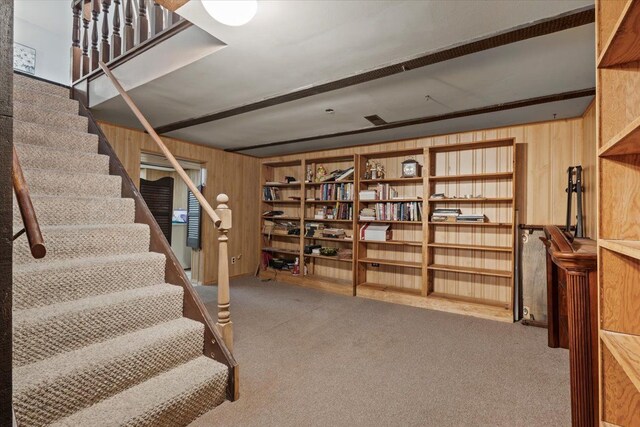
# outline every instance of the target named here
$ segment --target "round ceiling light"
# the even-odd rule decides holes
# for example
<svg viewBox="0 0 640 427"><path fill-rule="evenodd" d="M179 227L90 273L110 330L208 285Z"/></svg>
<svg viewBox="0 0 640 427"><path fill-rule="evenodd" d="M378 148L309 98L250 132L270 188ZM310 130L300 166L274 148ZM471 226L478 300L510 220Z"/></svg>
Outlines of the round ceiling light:
<svg viewBox="0 0 640 427"><path fill-rule="evenodd" d="M255 15L257 11L257 0L202 0L203 5L208 14L212 16L216 20L221 23L230 26L240 26L249 22Z"/></svg>

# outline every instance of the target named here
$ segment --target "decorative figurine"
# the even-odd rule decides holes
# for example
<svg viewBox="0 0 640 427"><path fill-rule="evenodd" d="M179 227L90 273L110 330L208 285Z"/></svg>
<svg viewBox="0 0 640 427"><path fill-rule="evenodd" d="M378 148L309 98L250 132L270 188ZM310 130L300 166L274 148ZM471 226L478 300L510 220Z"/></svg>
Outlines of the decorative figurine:
<svg viewBox="0 0 640 427"><path fill-rule="evenodd" d="M321 165L320 164L317 168L316 172L316 176L315 178L316 182L321 182L323 177L325 177L327 174L326 169Z"/></svg>
<svg viewBox="0 0 640 427"><path fill-rule="evenodd" d="M384 179L385 175L385 173L384 166L378 163L377 165L376 163L376 179Z"/></svg>
<svg viewBox="0 0 640 427"><path fill-rule="evenodd" d="M313 171L311 166L307 166L306 177L306 182L311 183L313 179Z"/></svg>
<svg viewBox="0 0 640 427"><path fill-rule="evenodd" d="M364 179L372 179L372 165L370 161L368 159L365 166L365 170Z"/></svg>

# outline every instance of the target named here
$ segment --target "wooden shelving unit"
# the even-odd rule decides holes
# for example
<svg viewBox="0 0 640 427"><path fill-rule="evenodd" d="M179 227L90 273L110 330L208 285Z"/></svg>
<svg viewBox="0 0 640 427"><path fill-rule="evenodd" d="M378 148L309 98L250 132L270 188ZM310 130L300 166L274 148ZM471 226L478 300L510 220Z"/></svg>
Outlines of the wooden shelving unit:
<svg viewBox="0 0 640 427"><path fill-rule="evenodd" d="M596 121L598 153L598 253L599 325L600 419L601 425L640 425L640 413L638 406L640 394L640 295L637 290L640 279L640 233L638 193L640 186L640 108L640 56L640 1L609 1L597 0L596 5L596 35L598 55L596 110Z"/></svg>
<svg viewBox="0 0 640 427"><path fill-rule="evenodd" d="M399 150L319 159L302 157L294 166L288 163L263 165L263 182L273 176L292 175L301 180L309 166L314 172L320 164L328 171L355 166L354 179L340 182L354 186L350 199L344 200L320 200L323 183L303 182L298 186L288 186L297 192L288 196L302 197L299 203L272 203L279 209L296 206L296 213L287 213L287 220L299 220L302 236L273 236L271 242L260 247L273 248L304 261L308 269L307 276L278 273L278 279L303 286L386 301L441 310L508 322L512 320L514 241L514 191L515 179L513 138L482 142ZM360 220L358 213L365 207L375 207L376 203L418 203L422 210L422 219L418 221L396 220ZM490 222L470 223L431 223L429 213L437 207L457 207L465 212L485 211ZM304 236L305 223L322 223L347 230L352 239ZM353 219L314 219L315 210L325 205L335 206L336 202L353 206ZM366 224L390 224L393 236L388 241L365 241L359 237L360 227ZM304 246L311 243L352 250L352 257L342 258L303 254ZM377 200L360 200L359 190L379 189L381 184L390 186L394 191L392 196ZM401 178L401 163L411 157L422 166L422 177ZM384 179L364 179L367 161L383 165L385 172ZM429 199L434 192L445 192L448 197L443 199ZM277 241L291 241L297 247L288 252L292 245L278 245ZM273 277L274 271L265 271L265 277ZM463 198L468 193L474 196Z"/></svg>
<svg viewBox="0 0 640 427"><path fill-rule="evenodd" d="M422 233L423 221L391 220L376 219L372 220L359 220L356 250L357 255L356 294L366 297L369 290L381 291L388 295L397 295L421 297L422 291ZM420 164L424 164L424 148L390 151L359 155L358 194L355 202L358 214L363 208L374 208L378 206L397 206L396 203L418 203L424 213L424 180L423 176L403 178L401 168L402 162L408 159L414 159ZM359 229L368 224L389 224L392 231L392 240L386 242L360 240ZM384 178L372 179L364 178L367 162L373 165L378 164L384 168L385 174ZM359 193L363 190L377 190L376 200L360 200ZM381 192L383 186L386 190Z"/></svg>
<svg viewBox="0 0 640 427"><path fill-rule="evenodd" d="M346 229L346 235L353 237L355 219L338 219L332 218L314 219L314 210L326 207L335 208L339 205L354 206L354 195L345 198L336 194L330 197L322 191L329 185L348 185L355 188L354 178L336 181L305 182L307 167L315 173L318 166L322 165L327 172L355 166L355 156L337 157L266 163L262 165L262 182L280 180L287 176L294 176L300 183L272 185L282 192L286 189L294 189L296 194L285 194L301 198L294 201L262 201L266 206L276 206L270 209L283 210L295 206L295 212L290 208L283 217L267 218L272 221L295 221L299 223L300 235L292 236L272 235L270 245L261 244L262 252L266 252L287 255L291 258L298 258L300 265L300 275L292 275L288 271L276 272L271 269L261 272L262 276L269 277L277 273L279 280L302 286L327 290L344 294L353 295L353 267L354 263L353 254L347 258L304 253L304 246L308 244L319 244L344 250L353 250L353 240L327 237L305 237L305 225L309 223L321 223L331 227ZM278 244L281 238L290 242L286 245Z"/></svg>
<svg viewBox="0 0 640 427"><path fill-rule="evenodd" d="M426 271L424 288L427 294L443 298L452 298L483 305L500 306L506 309L505 317L512 317L515 257L513 251L515 236L515 142L514 138L482 142L428 147L425 152L427 181L425 185L428 194L445 193L445 199L429 199L427 212L431 214L438 207L461 209L462 213L481 213L488 217L488 222L428 222L424 232ZM467 193L474 196L467 199Z"/></svg>

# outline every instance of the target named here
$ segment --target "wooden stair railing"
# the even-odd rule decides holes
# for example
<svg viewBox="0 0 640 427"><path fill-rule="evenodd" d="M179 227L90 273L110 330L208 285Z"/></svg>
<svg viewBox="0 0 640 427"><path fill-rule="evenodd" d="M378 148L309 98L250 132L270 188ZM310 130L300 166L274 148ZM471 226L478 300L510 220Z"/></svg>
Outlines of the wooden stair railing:
<svg viewBox="0 0 640 427"><path fill-rule="evenodd" d="M108 63L111 68L133 57L178 32L191 26L190 22L182 19L170 9L163 6L161 1L145 0L78 0L72 0L71 55L71 80L74 85L84 79L93 79L100 74L99 62Z"/></svg>
<svg viewBox="0 0 640 427"><path fill-rule="evenodd" d="M32 256L37 259L43 258L46 254L46 250L43 238L31 199L28 186L25 180L19 160L15 147L13 147L12 176L13 186L16 198L23 222L24 228L13 236L13 241L26 232L26 234Z"/></svg>
<svg viewBox="0 0 640 427"><path fill-rule="evenodd" d="M80 101L80 113L89 119L89 132L99 135L99 153L110 157L110 174L122 176L122 196L134 199L136 206L135 222L148 224L151 232L150 251L163 253L166 257L165 278L167 283L181 286L185 291L183 312L185 317L201 322L205 325L205 338L203 354L229 366L230 381L227 395L231 401L239 398L239 367L232 354L233 342L233 326L230 315L228 249L228 232L232 225L232 213L227 204L229 198L224 193L217 196L218 205L215 211L188 176L106 65L101 62L100 67L141 122L153 140L200 203L203 209L217 228L219 234L218 297L218 308L217 323L213 320L192 285L155 220L151 214L138 189L131 179L87 107L86 94L79 90L72 90L73 98Z"/></svg>

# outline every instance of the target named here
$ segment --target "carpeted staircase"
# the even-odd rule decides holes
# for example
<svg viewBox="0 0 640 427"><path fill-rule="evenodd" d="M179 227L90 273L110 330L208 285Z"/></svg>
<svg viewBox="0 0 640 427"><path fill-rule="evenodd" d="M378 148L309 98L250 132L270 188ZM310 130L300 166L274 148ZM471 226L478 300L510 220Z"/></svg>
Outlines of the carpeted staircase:
<svg viewBox="0 0 640 427"><path fill-rule="evenodd" d="M14 141L48 250L45 258L37 260L31 256L25 234L14 242L13 311L14 333L14 407L19 426L112 426L131 425L176 426L185 425L224 401L228 378L228 367L203 355L204 325L183 317L183 288L164 283L165 256L149 251L149 227L134 223L134 200L121 198L121 180L119 176L109 176L108 157L97 154L98 137L87 133L87 118L78 115L78 102L69 99L67 89L16 75L14 81ZM22 228L20 214L14 198L13 222L15 232Z"/></svg>

